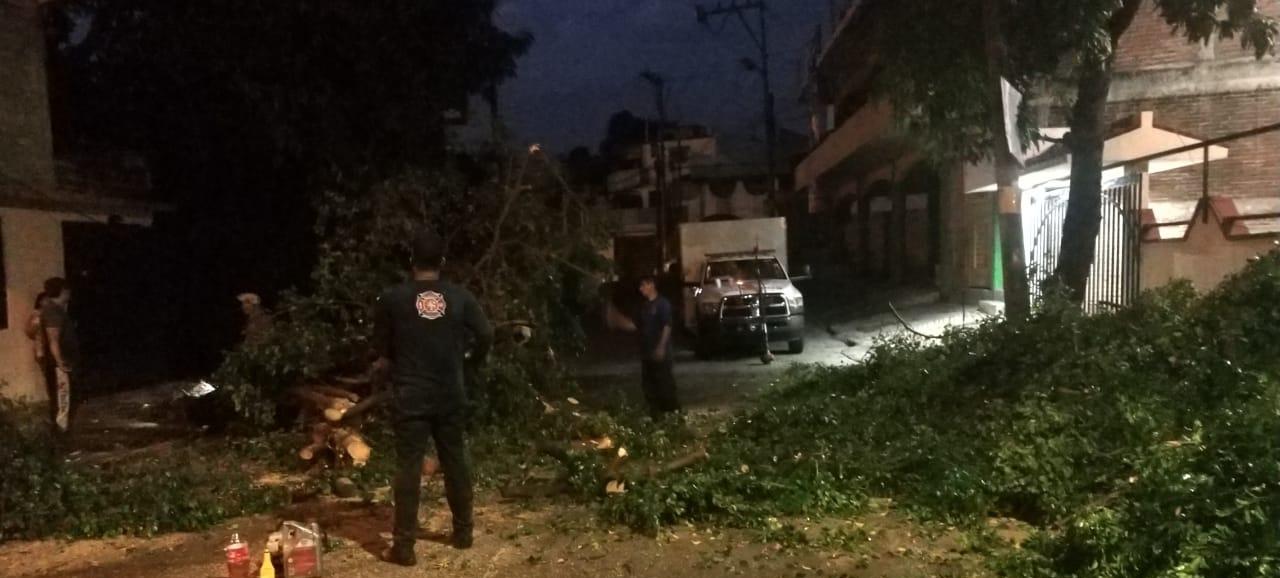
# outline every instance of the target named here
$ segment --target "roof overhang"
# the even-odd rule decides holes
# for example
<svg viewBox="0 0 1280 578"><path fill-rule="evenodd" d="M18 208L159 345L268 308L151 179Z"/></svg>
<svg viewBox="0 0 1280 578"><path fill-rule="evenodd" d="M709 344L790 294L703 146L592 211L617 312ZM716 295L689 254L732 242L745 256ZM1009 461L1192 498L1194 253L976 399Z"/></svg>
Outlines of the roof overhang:
<svg viewBox="0 0 1280 578"><path fill-rule="evenodd" d="M20 194L9 191L0 190L0 207L42 211L84 214L106 217L117 215L123 217L149 219L157 213L172 211L173 207L167 204L144 201L64 193L44 195Z"/></svg>
<svg viewBox="0 0 1280 578"><path fill-rule="evenodd" d="M1134 160L1146 158L1161 152L1200 143L1202 139L1156 126L1153 111L1144 111L1136 118L1113 125L1112 135L1104 142L1103 167L1112 166L1104 172L1103 181L1113 180L1125 174L1125 167L1119 166ZM1065 145L1055 144L1036 153L1027 163L1017 182L1023 191L1039 187L1056 188L1067 184L1061 181L1070 180L1072 157ZM1150 175L1202 164L1206 159L1204 148L1165 156L1143 162L1138 169ZM978 167L971 171L966 171L966 192L986 192L995 190L993 171ZM1229 148L1212 144L1208 149L1207 160L1212 161L1229 158ZM1064 128L1041 129L1042 134L1059 138L1067 132Z"/></svg>

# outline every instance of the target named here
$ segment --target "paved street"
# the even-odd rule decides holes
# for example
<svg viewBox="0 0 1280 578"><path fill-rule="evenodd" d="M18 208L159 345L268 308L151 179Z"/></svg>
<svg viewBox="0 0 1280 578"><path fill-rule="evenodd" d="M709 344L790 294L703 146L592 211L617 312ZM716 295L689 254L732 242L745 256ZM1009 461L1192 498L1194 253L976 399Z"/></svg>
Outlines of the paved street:
<svg viewBox="0 0 1280 578"><path fill-rule="evenodd" d="M805 351L797 355L786 353L786 343L774 343L775 361L766 365L749 349L726 353L704 361L695 356L690 339L684 336L677 340L675 373L683 407L693 411L716 411L738 407L740 403L773 384L788 370L798 366L816 364L834 366L858 363L879 338L908 332L887 307L891 301L909 325L922 334L939 335L949 327L975 324L987 318L973 302L965 305L938 302L937 292L929 289L890 289L858 290L843 288L823 295L812 289L805 291L810 306L807 322ZM639 389L639 367L634 337L628 334L597 331L591 335L588 351L577 363L576 372L590 398L604 402L624 400L638 405L643 399Z"/></svg>

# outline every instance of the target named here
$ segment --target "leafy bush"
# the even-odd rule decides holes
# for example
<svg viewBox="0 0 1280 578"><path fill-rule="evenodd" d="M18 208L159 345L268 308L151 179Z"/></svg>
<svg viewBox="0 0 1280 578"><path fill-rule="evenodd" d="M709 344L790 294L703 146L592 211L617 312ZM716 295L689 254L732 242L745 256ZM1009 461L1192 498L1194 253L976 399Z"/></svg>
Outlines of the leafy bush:
<svg viewBox="0 0 1280 578"><path fill-rule="evenodd" d="M606 235L589 210L559 181L555 167L538 152L522 153L487 178L471 179L446 171L410 171L370 187L327 192L318 204L320 249L309 292L285 294L274 326L264 339L233 351L212 379L228 391L238 413L252 423L267 425L273 420L277 399L286 388L337 371L360 371L369 365L372 306L383 288L405 279L413 230L426 225L440 232L448 244L445 276L474 290L492 321L499 325L517 321L535 326L532 341L519 346L499 343L490 366L473 380L482 417L541 408L533 393L553 393L565 383L556 356L575 352L582 344L577 318L593 294L588 284L605 265L598 252Z"/></svg>
<svg viewBox="0 0 1280 578"><path fill-rule="evenodd" d="M1052 305L1025 322L994 322L929 343L906 337L879 344L861 367L807 370L792 377L793 386L767 397L760 407L736 418L712 438L712 461L662 481L639 485L606 503L612 518L644 528L689 519L765 527L789 516L842 514L855 509L869 496L890 497L921 517L954 523L976 522L988 516L1017 517L1037 529L1025 546L998 562L1009 576L1259 576L1277 573L1280 508L1280 253L1271 253L1201 298L1183 284L1148 293L1133 308L1087 317L1071 306Z"/></svg>
<svg viewBox="0 0 1280 578"><path fill-rule="evenodd" d="M148 536L156 533L205 529L227 518L265 511L283 502L282 491L256 487L247 473L207 459L195 459L192 453L177 453L169 456L100 467L68 463L42 420L10 402L0 400L0 460L6 465L0 480L0 540L54 536L86 538L128 534Z"/></svg>

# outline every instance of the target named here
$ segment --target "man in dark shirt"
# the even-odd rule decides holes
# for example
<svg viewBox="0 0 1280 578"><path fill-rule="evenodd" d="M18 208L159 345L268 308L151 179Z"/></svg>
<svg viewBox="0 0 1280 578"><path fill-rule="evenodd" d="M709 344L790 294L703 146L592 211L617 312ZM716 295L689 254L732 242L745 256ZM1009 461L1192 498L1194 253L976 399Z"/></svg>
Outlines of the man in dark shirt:
<svg viewBox="0 0 1280 578"><path fill-rule="evenodd" d="M59 431L65 432L69 429L71 392L73 376L80 360L79 342L74 322L70 318L67 312L71 297L71 291L64 279L55 277L46 280L44 287L46 298L40 313L41 325L47 350L44 356L44 370L54 422Z"/></svg>
<svg viewBox="0 0 1280 578"><path fill-rule="evenodd" d="M646 277L641 280L639 288L644 300L638 312L636 322L629 328L638 332L642 365L642 389L654 420L666 413L680 410L673 373L672 348L673 316L671 303L659 294L654 277Z"/></svg>
<svg viewBox="0 0 1280 578"><path fill-rule="evenodd" d="M493 340L493 331L475 297L465 288L440 280L440 270L444 260L442 239L433 233L424 231L416 235L413 242L413 280L385 290L376 306L374 344L380 356L378 370L389 370L393 391L398 472L393 485L395 508L393 543L386 560L409 567L417 563L413 548L417 537L421 476L428 440L433 438L445 480L446 497L453 516L452 544L458 548L469 548L472 543L472 479L464 436L466 403L463 380L464 358L469 338L474 340L472 360L482 363Z"/></svg>

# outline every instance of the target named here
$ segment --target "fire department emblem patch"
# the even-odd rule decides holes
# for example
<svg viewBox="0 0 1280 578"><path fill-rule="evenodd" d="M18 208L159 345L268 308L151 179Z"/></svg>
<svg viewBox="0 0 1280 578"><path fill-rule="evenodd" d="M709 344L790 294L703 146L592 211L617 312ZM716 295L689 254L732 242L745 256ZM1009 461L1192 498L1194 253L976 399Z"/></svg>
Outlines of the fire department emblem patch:
<svg viewBox="0 0 1280 578"><path fill-rule="evenodd" d="M420 317L430 320L435 320L444 316L446 311L447 305L445 298L442 294L432 291L426 291L418 295L416 301L416 307Z"/></svg>

